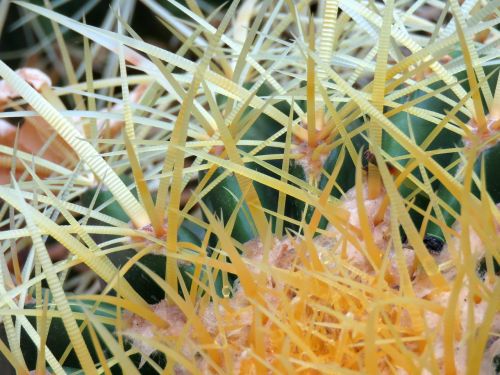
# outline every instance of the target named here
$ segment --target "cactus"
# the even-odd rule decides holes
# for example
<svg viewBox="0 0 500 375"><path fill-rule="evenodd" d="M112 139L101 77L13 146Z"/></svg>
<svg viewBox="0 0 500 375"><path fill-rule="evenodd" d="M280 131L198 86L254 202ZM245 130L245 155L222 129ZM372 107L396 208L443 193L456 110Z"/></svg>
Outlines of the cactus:
<svg viewBox="0 0 500 375"><path fill-rule="evenodd" d="M497 4L452 1L434 18L420 15L428 6L409 7L402 2L368 3L361 1L232 1L215 11L216 1L144 2L182 41L175 53L143 41L126 22L116 10L117 32L98 29L28 2L12 5L45 17L53 23L70 85L55 89L48 78L36 81L28 69L16 72L0 60L0 111L26 116L23 132L2 121L0 152L6 156L0 188L3 258L0 267L0 289L3 307L0 335L0 369L5 361L18 372L85 373L290 373L300 371L319 373L460 373L498 370L498 245L500 188L498 181L500 102ZM85 83L79 86L59 26L84 36ZM119 61L119 77L93 78L91 44L107 48ZM67 251L56 258L56 244ZM35 132L37 143L29 142L29 131ZM141 74L136 74L125 65L133 65Z"/></svg>

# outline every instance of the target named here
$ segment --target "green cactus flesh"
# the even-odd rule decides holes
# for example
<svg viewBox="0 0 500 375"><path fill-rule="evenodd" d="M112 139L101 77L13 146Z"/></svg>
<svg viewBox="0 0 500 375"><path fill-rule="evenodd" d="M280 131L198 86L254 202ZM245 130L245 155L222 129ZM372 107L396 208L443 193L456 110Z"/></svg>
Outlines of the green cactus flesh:
<svg viewBox="0 0 500 375"><path fill-rule="evenodd" d="M498 165L500 158L500 142L483 151L474 165L474 173L479 177L481 181L485 180L485 187L487 192L495 204L500 203L500 180L497 175ZM441 207L442 212L446 226L451 227L457 218L450 210L457 214L460 214L460 201L443 186L436 192L441 201L446 202L449 208ZM426 235L424 239L428 246L435 251L440 251L444 245L445 239L441 226L430 220L426 230ZM471 190L476 197L480 197L480 188L473 180ZM481 173L484 162L484 174Z"/></svg>

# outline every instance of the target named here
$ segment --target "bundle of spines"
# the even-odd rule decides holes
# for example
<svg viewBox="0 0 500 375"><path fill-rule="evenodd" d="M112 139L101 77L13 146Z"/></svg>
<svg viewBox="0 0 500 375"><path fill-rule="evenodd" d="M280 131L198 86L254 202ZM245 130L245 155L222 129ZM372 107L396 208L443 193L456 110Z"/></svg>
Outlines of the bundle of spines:
<svg viewBox="0 0 500 375"><path fill-rule="evenodd" d="M123 272L123 277L147 304L153 305L165 299L166 295L164 288L157 282L166 278L166 256L164 248L165 237L157 238L150 226L141 228L137 235L126 239L119 239L130 245L108 254L107 256L115 266ZM96 319L106 318L103 327L113 335L117 334L116 327L120 325L117 320L122 320L118 307L114 304L116 293L110 289L107 299L111 298L109 303L93 300L72 299L68 293L71 308L82 331L82 336L87 347L93 348L90 353L94 362L106 367L106 359L115 355L102 338L102 333L97 334L93 330L96 323L88 316L92 316ZM81 363L75 352L63 321L56 313L47 329L45 344L52 354L64 367L65 371L81 369ZM81 198L83 207L97 209L101 214L129 226L130 218L120 205L115 201L112 193L98 185L84 193ZM196 266L191 262L179 260L177 266L179 279L177 293L182 297L191 289ZM177 234L179 242L200 246L204 234L195 224L186 222L178 228ZM21 346L24 358L28 359L26 364L30 370L37 367L37 346L24 330L21 339ZM25 305L25 310L40 310L36 302L46 303L49 311L53 303L50 293L43 294L37 299L35 290ZM156 373L149 363L145 363L141 354L131 355L131 360L135 367L142 367L142 373ZM117 237L110 235L96 235L95 240L102 246ZM135 186L134 178L122 174L121 179L129 186ZM160 365L165 366L165 357L159 356L154 358ZM113 373L121 373L118 366L109 366ZM29 318L29 320L37 329L39 320ZM207 279L206 270L201 272L200 279ZM99 220L93 219L89 224L100 225ZM120 282L117 274L116 282ZM168 236L168 225L166 231ZM131 190L136 194L135 189ZM126 344L130 350L130 345Z"/></svg>
<svg viewBox="0 0 500 375"><path fill-rule="evenodd" d="M488 129L480 137L479 155L470 155L471 143L477 142L477 119L466 115L461 106L461 101L449 86L438 80L424 89L417 89L397 102L401 105L410 103L413 107L428 111L436 118L431 121L428 117L409 114L404 110L389 118L393 124L429 154L438 164L459 181L463 181L464 165L464 155L474 160L473 175L470 191L478 198L497 204L500 199L500 187L496 175L496 165L500 157L498 139L499 119L494 118L493 103L485 103L484 95L474 98L484 110ZM407 200L410 216L429 252L434 255L439 254L444 247L446 237L443 233L445 227L451 228L460 212L460 198L452 195L437 177L424 168L420 168L413 157L390 133L384 132L381 151L398 186L400 195ZM330 143L329 152L321 161L319 168L311 163L310 155L314 152L314 148L308 148L307 139L292 138L292 149L301 154L302 159L291 161L288 171L289 175L298 178L307 184L325 190L330 174L335 173L335 186L331 191L332 197L339 198L355 185L355 170L360 157L368 178L375 159L369 150L370 144L368 132L364 131L365 118L342 112L342 104L337 111L352 121L337 127L325 137ZM246 202L235 178L232 176L221 182L205 196L204 200L214 216L219 216L226 225L235 225L232 234L236 241L243 243L258 237L252 217L248 212L239 216L235 224L231 219L231 214ZM289 196L286 202L284 231L292 235L304 235L304 229L311 221L313 209L306 209L306 203ZM268 212L276 212L276 191L270 186L260 186L258 193L262 207ZM471 96L470 87L475 87L480 90L475 77L468 72L462 71L456 74L457 83ZM485 70L489 89L494 91L498 81L498 65L488 65ZM278 132L282 126L263 116L253 123L255 127ZM339 132L339 127L347 134L355 151L354 155L349 153ZM477 274L483 278L486 271L485 258L477 264ZM313 231L325 229L328 222L323 216ZM429 202L439 202L441 213L436 216L435 209ZM492 273L498 273L498 261L494 256ZM383 221L384 211L379 211L374 221ZM222 190L232 199L221 199L218 195ZM274 235L282 236L284 232L277 232L273 226ZM460 127L466 124L469 130L464 132ZM461 53L453 53L454 58L459 58ZM265 173L272 175L269 171L260 169ZM453 107L450 102L460 103ZM283 170L283 163L277 167ZM285 115L291 108L286 107ZM408 168L413 162L413 169Z"/></svg>
<svg viewBox="0 0 500 375"><path fill-rule="evenodd" d="M341 130L330 126L330 132L325 132L315 145L324 144L324 154L314 160L312 155L315 149L308 144L308 140L293 135L291 147L302 156L289 162L288 174L320 190L330 186L330 194L337 200L355 185L355 169L361 157L366 170L373 161L369 151L369 136L363 127L365 120L356 106L340 105L338 111L340 117L351 121ZM242 244L260 237L237 179L232 173L220 179L225 170L219 166L207 177L206 171L199 174L199 184L207 187L208 192L202 199L213 217L219 217L225 225L232 228L231 233L232 238ZM434 157L439 164L458 176L462 170L457 162L460 154L456 151L465 143L458 134L444 127L430 142L428 137L436 127L434 123L403 111L390 118L397 127L429 151L445 149ZM382 145L382 149L390 163L395 179L400 178L400 192L403 197L412 197L417 208L412 215L416 224L420 225L430 201L417 185L424 185L425 181L417 168L409 177L401 178L398 171L404 170L412 158L398 142L385 133ZM148 304L156 304L165 298L165 291L156 283L154 275L165 280L166 258L164 254L148 254L135 261L124 277ZM485 182L484 188L473 181L471 190L478 198L483 190L496 204L499 198L498 180L493 177L500 150L497 141L484 144L480 156L474 164L474 172L480 180ZM267 215L271 232L279 237L286 233L301 236L310 223L314 210L295 197L286 197L284 212L285 217L281 232L277 233L277 215ZM84 194L82 204L86 207L100 207L100 212L127 224L130 219L108 191L93 189ZM247 109L248 130L241 136L242 140L265 141L281 130L283 126L264 114L256 114ZM435 180L431 185L434 194L441 198L444 205L442 212L446 224L450 226L460 208L459 201ZM53 318L47 345L54 355L61 357L70 343L59 318ZM419 89L400 102L418 101L417 107L445 115L453 108L432 95L422 101L418 99L426 94ZM254 181L254 187L263 209L270 213L277 213L279 190ZM445 239L437 220L429 220L424 240L432 252L440 251ZM219 297L233 295L236 275L216 271L215 290ZM190 291L195 270L194 264L178 262L178 268L183 282L179 283L178 294L183 297L183 290ZM177 231L178 240L200 246L202 238L191 231L186 225L181 225ZM137 253L131 249L108 255L116 266L123 267ZM257 162L248 162L245 166L275 178L279 176ZM280 154L281 149L266 145L256 156ZM26 356L33 357L33 344L28 337L22 335ZM271 92L268 86L262 85L253 93L269 100ZM275 106L293 119L297 117L285 101ZM79 364L76 355L70 353L65 360L64 365L78 368ZM328 223L325 217L316 222L315 232L324 230ZM319 133L329 126L329 119L321 118L322 112L316 111L321 123ZM269 163L278 170L283 170L283 160L276 158ZM208 249L220 247L216 236L212 236ZM84 331L84 337L89 346L95 345L89 332ZM251 153L254 146L238 146L243 153ZM347 137L356 153L352 156L343 137ZM489 82L492 86L497 82L498 70L490 77ZM430 86L431 91L445 87L440 81ZM224 151L220 147L210 150L213 154L222 155ZM126 185L133 185L133 179L123 176ZM334 186L328 184L331 173L335 174ZM286 142L284 135L276 138L276 142ZM444 95L453 95L449 89L439 92ZM494 121L490 126L492 132L498 128ZM152 229L140 228L154 236ZM104 349L104 355L112 355L111 351ZM462 114L457 116L463 121L467 120ZM303 119L304 130L307 126L307 120ZM219 101L220 107L224 108L224 101ZM93 352L94 360L98 360L97 354ZM36 306L26 305L28 309ZM247 88L253 90L250 83ZM130 241L145 241L136 239ZM107 328L114 331L112 326Z"/></svg>
<svg viewBox="0 0 500 375"><path fill-rule="evenodd" d="M166 222L160 236L150 227L135 228L144 236L128 238L135 250L123 250L106 256L124 273L124 278L148 305L158 309L172 291L159 282L169 278L165 243L168 236L175 235L179 242L206 248L201 270L193 263L175 260L177 295L169 298L175 302L199 298L206 302L214 316L218 311L210 303L232 297L247 287L252 274L238 275L229 271L241 270L243 262L230 251L237 251L256 243L262 248L273 242L289 241L298 247L304 243L318 245L329 238L321 236L327 232L328 221L324 207L312 207L292 194L282 194L282 190L257 180L243 185L237 176L219 165L206 163L207 168L198 174L198 186L201 192L201 204L205 222L203 226L214 233L196 233L187 219L171 233ZM263 79L243 85L254 96L259 96L287 116L295 126L291 132L283 132L283 125L263 113L263 108L243 109L238 119L244 125L231 128L231 134L241 155L249 159L243 166L276 181L284 180L290 187L307 193L309 189L319 196L325 190L336 202L362 180L359 168L364 168L364 178L368 181L367 194L360 188L358 200L378 198L380 179L373 150L375 145L367 127L372 121L353 99L334 108L318 108L317 91L311 81L295 93L301 95L298 100L291 96L278 95ZM478 198L498 204L500 197L500 187L494 171L500 154L498 139L499 120L496 116L499 90L493 103L486 103L480 93L473 93L476 109L474 118L470 118L461 107L463 98L458 98L452 88L437 78L429 85L416 90L396 101L397 106L407 106L420 115L410 114L403 110L387 117L400 131L425 151L443 168L460 180L471 179L471 173L467 173L467 163L460 160L465 156L474 156L473 175L469 190ZM448 230L460 212L461 197L456 197L432 174L420 166L400 142L385 130L379 150L398 186L399 192L405 200L411 216L429 250L435 253L443 248ZM63 365L79 369L79 359L67 350L71 344L60 317L53 319L46 344L56 357L64 356ZM107 191L92 189L83 196L82 207L100 207L99 212L127 224L131 219ZM105 357L116 355L89 330L82 328L84 339L88 346L97 348L91 355L93 360L105 363ZM107 311L107 305L92 303L75 303L75 313L100 315L99 305L108 321L117 315L117 308ZM469 71L456 73L457 84L467 92L473 87L479 90L475 74ZM484 71L491 91L498 86L498 66L490 66ZM31 338L22 335L24 355L34 358L35 350ZM209 266L227 258L242 262L224 270ZM388 202L380 198L379 211L369 219L384 221ZM373 275L341 264L359 279L370 279ZM223 159L227 156L224 147L218 146L211 149L209 154ZM314 265L314 253L302 251L301 266L309 262ZM448 123L451 118L454 124L471 124L464 130ZM224 113L226 100L219 98L218 107ZM477 267L480 277L487 262L487 258ZM134 185L138 181L124 176L127 185ZM103 325L114 334L116 325ZM360 302L347 293L353 306ZM394 282L395 275L389 275L387 286ZM390 295L396 298L395 289L387 288ZM394 90L406 90L409 86L401 85ZM409 320L417 317L408 309ZM452 107L446 99L460 104ZM317 269L330 269L321 263ZM438 117L440 121L431 121L428 117ZM367 269L373 266L364 258ZM387 332L395 328L388 323ZM165 358L156 360L163 366ZM281 150L289 147L287 156ZM458 58L460 54L453 53L451 58ZM181 318L188 320L184 310ZM26 309L36 309L32 303ZM416 268L412 262L407 268ZM365 345L356 341L353 345ZM332 327L337 323L329 320ZM33 361L27 365L32 369Z"/></svg>
<svg viewBox="0 0 500 375"><path fill-rule="evenodd" d="M315 149L308 146L307 141L292 136L292 148L300 155L298 159L290 160L288 174L324 190L330 174L335 170L336 174L335 186L330 193L337 198L354 186L354 172L356 159L361 153L364 169L374 160L369 151L368 133L362 130L365 122L362 116L356 118L345 112L344 116L352 121L343 130L357 154L351 155L348 151L345 140L338 131L341 126L331 127L331 132L322 135L330 142L324 149L331 150L313 163L311 156ZM459 165L460 151L469 143L460 135L461 129L446 127L446 122L436 123L424 117L409 114L404 110L389 118L405 135L412 138L417 145L425 148L436 162L453 175L461 172ZM420 228L429 203L429 197L424 188L425 182L421 171L415 163L408 177L408 167L414 159L402 145L388 133L384 132L381 148L387 159L402 196L413 201L414 207L409 210L415 225ZM204 200L211 212L228 223L236 207L243 201L233 224L233 237L242 244L256 236L255 226L235 177L231 175L218 183L215 187L210 186ZM444 117L451 112L459 122L466 123L471 119L459 108L453 108L445 99L460 102L451 88L439 80L430 85L425 91L419 89L397 101L401 105L414 104L416 108ZM486 181L486 189L494 203L498 203L498 179L493 177L494 164L498 156L497 143L494 139L484 146L474 168L476 175ZM312 212L310 208L305 212L305 202L289 197L286 201L284 230L300 231L296 222L308 223ZM458 199L452 196L430 172L426 170L426 177L430 182L430 189L449 207L443 210L446 225L451 226L459 209ZM281 125L265 115L260 115L242 139L258 141L264 141L282 129ZM444 237L436 220L429 220L425 229L424 241L430 251L439 252L444 244ZM254 182L262 207L270 212L276 212L278 191L269 186ZM488 65L485 70L490 90L494 90L498 79L498 65ZM468 92L469 84L467 73L463 71L456 74L457 82ZM249 167L273 177L277 175L254 163L247 163ZM259 155L277 153L276 148L264 147ZM495 134L498 120L491 119L489 126L491 134ZM278 108L285 114L290 113L290 106L283 103ZM256 92L270 97L269 87ZM284 163L272 161L273 166L281 170ZM327 221L322 218L318 229L325 229ZM472 190L476 196L480 192L474 181ZM224 172L219 168L210 181ZM249 152L250 146L240 146L243 151ZM480 173L483 159L484 163L484 175ZM460 52L454 52L455 59L460 56ZM207 185L201 177L199 183ZM342 114L342 105L338 112ZM285 140L283 135L278 140Z"/></svg>
<svg viewBox="0 0 500 375"><path fill-rule="evenodd" d="M446 121L435 123L422 117L411 115L403 111L390 118L393 123L417 144L433 154L433 159L460 181L463 170L460 166L460 150L466 149L461 155L467 154L466 148L472 144L468 134L461 136L462 129L457 125L454 130L446 127ZM440 80L428 86L429 93L419 90L412 91L403 102L416 102L416 107L432 112L459 124L469 124L469 134L475 137L474 132L481 132L476 123L462 111L462 104L453 91ZM482 180L486 181L486 190L495 204L499 202L498 179L494 178L494 164L498 157L498 120L488 115L489 110L493 111L493 103L486 103L482 93L476 100L481 112L486 113L487 125L481 137L487 143L481 149L474 166L474 173ZM448 228L454 223L456 215L460 213L459 199L451 194L430 172L426 171L427 177L431 182L430 187L437 196L446 206L442 208L444 222ZM410 210L415 224L420 227L425 212L429 204L428 192L418 187L407 178L400 178L400 192L403 197L417 194L415 201L418 210ZM392 165L395 169L395 174L406 167L414 159L389 133L385 133L382 147L392 161ZM425 232L424 241L429 250L433 252L440 252L445 244L445 237L439 223L433 220L428 222ZM473 80L476 90L481 90L474 73L463 71L456 73L457 84L472 96L469 80ZM498 81L499 65L487 65L484 70L489 90L494 92ZM425 182L420 169L415 164L411 175L423 186ZM458 59L462 54L460 50L456 50L446 60ZM478 187L474 181L472 188L474 195L479 196ZM443 100L450 99L458 104L454 107ZM483 160L485 169L481 172Z"/></svg>

